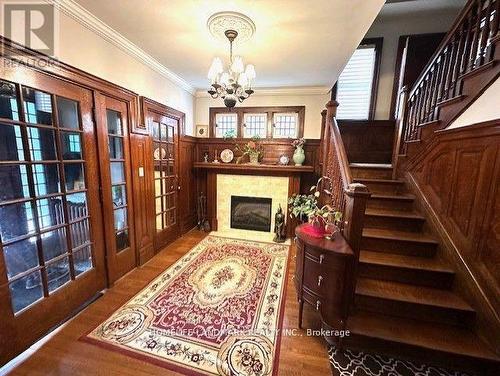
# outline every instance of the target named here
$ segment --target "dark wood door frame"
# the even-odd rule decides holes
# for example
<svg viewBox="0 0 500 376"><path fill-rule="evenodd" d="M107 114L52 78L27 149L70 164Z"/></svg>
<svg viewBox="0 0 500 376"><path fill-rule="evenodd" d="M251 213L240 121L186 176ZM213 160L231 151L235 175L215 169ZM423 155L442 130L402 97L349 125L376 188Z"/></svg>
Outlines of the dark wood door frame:
<svg viewBox="0 0 500 376"><path fill-rule="evenodd" d="M153 119L169 118L176 120L178 125L174 137L174 141L175 181L175 186L176 190L175 197L176 206L178 206L179 200L179 194L182 189L187 189L187 187L181 187L180 184L179 158L180 154L179 148L180 144L180 137L185 135L185 115L184 113L145 97L140 97L142 120L150 136L153 141L152 123ZM156 218L155 195L155 191L153 186L150 203L150 207L155 209L151 211L149 220L154 223L153 229L154 247L156 253L181 235L181 230L180 226L181 220L181 212L176 207L176 224L168 231L158 232L156 229ZM148 178L154 183L155 179L153 170ZM150 156L153 160L153 155Z"/></svg>
<svg viewBox="0 0 500 376"><path fill-rule="evenodd" d="M106 235L106 261L108 276L108 283L111 284L131 270L138 264L137 259L137 252L135 242L135 232L133 212L133 202L131 168L131 164L129 140L129 134L130 104L126 102L95 92L94 94L96 119L100 165L101 183L101 192L103 207L104 227ZM128 238L129 246L117 252L115 234L114 209L112 197L110 157L109 153L107 114L107 109L119 112L122 116L123 138L124 169L126 192L126 206L127 218Z"/></svg>

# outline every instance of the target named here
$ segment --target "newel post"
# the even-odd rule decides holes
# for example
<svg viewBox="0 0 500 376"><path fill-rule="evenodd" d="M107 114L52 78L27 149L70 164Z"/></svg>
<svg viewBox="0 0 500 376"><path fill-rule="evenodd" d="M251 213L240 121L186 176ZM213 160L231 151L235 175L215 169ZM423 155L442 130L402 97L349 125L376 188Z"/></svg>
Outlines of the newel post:
<svg viewBox="0 0 500 376"><path fill-rule="evenodd" d="M316 166L316 173L320 175L323 168L324 156L324 154L323 147L325 143L326 137L325 139L326 125L326 113L327 113L326 109L325 109L321 111L321 133L320 138L321 142L318 155Z"/></svg>
<svg viewBox="0 0 500 376"><path fill-rule="evenodd" d="M326 105L324 132L322 142L322 174L325 175L328 164L328 159L329 149L331 146L331 125L330 123L335 115L336 117L337 108L339 104L336 100L330 100Z"/></svg>

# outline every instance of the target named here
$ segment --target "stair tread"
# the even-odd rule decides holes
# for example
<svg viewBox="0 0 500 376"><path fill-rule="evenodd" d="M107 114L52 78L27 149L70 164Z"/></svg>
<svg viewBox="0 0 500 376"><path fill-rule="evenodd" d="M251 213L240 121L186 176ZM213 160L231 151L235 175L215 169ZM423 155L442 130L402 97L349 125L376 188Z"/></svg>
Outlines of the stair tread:
<svg viewBox="0 0 500 376"><path fill-rule="evenodd" d="M411 194L406 193L398 194L389 194L373 193L370 198L373 199L387 199L396 200L411 201L415 199L415 196Z"/></svg>
<svg viewBox="0 0 500 376"><path fill-rule="evenodd" d="M367 208L365 211L365 215L385 217L402 218L414 219L425 220L425 217L415 212L409 211L393 210L389 209L373 208Z"/></svg>
<svg viewBox="0 0 500 376"><path fill-rule="evenodd" d="M371 183L390 184L403 184L405 183L404 180L395 179L385 179L367 178L353 178L354 182L362 182Z"/></svg>
<svg viewBox="0 0 500 376"><path fill-rule="evenodd" d="M392 164L383 164L365 163L351 163L348 165L352 168L357 168L376 169L392 169Z"/></svg>
<svg viewBox="0 0 500 376"><path fill-rule="evenodd" d="M416 242L421 243L428 243L439 244L436 240L430 236L424 233L403 231L387 229L373 228L368 228L364 227L362 236L369 237L386 239L393 240L400 240Z"/></svg>
<svg viewBox="0 0 500 376"><path fill-rule="evenodd" d="M425 305L436 307L453 309L463 311L474 312L473 308L466 302L457 295L451 291L396 282L390 281L385 281L368 278L359 278L356 287L356 294L361 295L392 300L409 303Z"/></svg>
<svg viewBox="0 0 500 376"><path fill-rule="evenodd" d="M426 349L461 355L498 362L500 360L479 337L469 330L449 325L438 324L374 313L361 310L349 317L349 329L351 333L364 336L422 347Z"/></svg>
<svg viewBox="0 0 500 376"><path fill-rule="evenodd" d="M383 265L411 269L415 269L442 272L453 273L455 271L449 268L437 258L430 258L389 253L371 251L367 250L360 250L360 262L370 264Z"/></svg>

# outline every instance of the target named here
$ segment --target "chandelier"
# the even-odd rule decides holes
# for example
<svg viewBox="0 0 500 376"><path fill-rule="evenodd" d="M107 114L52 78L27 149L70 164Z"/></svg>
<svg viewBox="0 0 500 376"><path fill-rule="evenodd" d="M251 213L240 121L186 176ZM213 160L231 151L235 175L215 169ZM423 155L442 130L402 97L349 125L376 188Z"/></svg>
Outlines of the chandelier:
<svg viewBox="0 0 500 376"><path fill-rule="evenodd" d="M222 98L226 107L233 108L238 102L242 102L254 93L252 89L252 82L256 76L255 68L251 63L245 67L241 56L233 56L233 43L239 33L234 30L227 30L223 33L229 41L230 47L230 59L226 72L224 68L222 61L219 57L215 57L208 72L208 78L211 83L211 88L207 91L213 99Z"/></svg>

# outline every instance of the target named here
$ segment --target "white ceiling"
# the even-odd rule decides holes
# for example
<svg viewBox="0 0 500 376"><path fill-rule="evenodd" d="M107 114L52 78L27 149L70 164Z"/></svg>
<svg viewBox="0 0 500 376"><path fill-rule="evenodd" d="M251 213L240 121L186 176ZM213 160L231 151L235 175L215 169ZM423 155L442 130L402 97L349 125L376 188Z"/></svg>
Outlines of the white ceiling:
<svg viewBox="0 0 500 376"><path fill-rule="evenodd" d="M207 30L206 23L211 14L221 11L236 11L247 15L255 22L256 32L252 40L236 48L235 53L243 56L245 63L255 64L257 72L256 87L275 87L332 86L341 70L381 9L385 0L192 0L75 0L84 8L185 80L195 88L204 89L209 85L206 76L213 56L219 56L227 60L228 46L214 39Z"/></svg>

